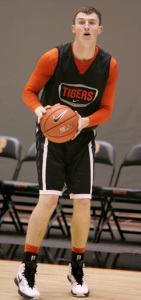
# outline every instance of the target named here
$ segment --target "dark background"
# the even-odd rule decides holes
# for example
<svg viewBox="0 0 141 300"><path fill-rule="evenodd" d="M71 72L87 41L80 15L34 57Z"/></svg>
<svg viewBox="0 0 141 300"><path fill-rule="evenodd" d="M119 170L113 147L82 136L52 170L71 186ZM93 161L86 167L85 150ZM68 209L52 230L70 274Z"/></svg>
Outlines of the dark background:
<svg viewBox="0 0 141 300"><path fill-rule="evenodd" d="M119 67L119 74L116 91L115 102L113 113L109 121L105 124L98 127L98 134L97 139L101 139L112 143L116 150L116 161L117 169L125 154L133 144L141 143L141 123L140 118L141 112L140 89L140 56L141 0L97 0L93 1L73 0L69 1L59 0L0 0L0 30L1 34L0 43L0 90L1 94L0 121L0 135L9 135L19 138L23 146L22 151L23 155L27 149L35 139L35 124L36 118L24 103L22 99L22 94L24 87L42 54L59 44L72 41L74 37L71 31L72 18L75 11L80 7L84 5L92 5L98 9L102 15L102 24L104 28L102 35L98 39L97 45L109 52L117 60ZM128 172L128 175L123 178L122 185L127 185L131 187L140 187L140 170L138 166L132 178L133 172ZM4 164L1 159L2 176L6 177L9 173L6 161ZM101 172L100 177L102 178L105 174ZM28 173L32 172L33 175L33 171L31 168Z"/></svg>

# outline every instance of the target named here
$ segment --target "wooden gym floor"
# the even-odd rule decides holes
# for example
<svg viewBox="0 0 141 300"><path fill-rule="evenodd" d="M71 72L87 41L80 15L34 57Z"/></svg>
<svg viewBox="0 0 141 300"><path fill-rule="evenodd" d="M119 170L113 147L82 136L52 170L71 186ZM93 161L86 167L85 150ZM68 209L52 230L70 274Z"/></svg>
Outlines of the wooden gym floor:
<svg viewBox="0 0 141 300"><path fill-rule="evenodd" d="M124 271L104 269L92 268L85 268L85 272L87 281L90 289L90 295L87 299L100 300L141 300L141 272L131 271ZM68 266L44 264L39 263L38 268L38 273L36 277L36 282L41 294L40 300L64 300L73 298L70 292L71 286L67 279ZM24 299L19 295L17 291L17 287L14 283L14 277L16 276L19 265L19 262L12 261L0 260L0 299L5 300L17 300Z"/></svg>

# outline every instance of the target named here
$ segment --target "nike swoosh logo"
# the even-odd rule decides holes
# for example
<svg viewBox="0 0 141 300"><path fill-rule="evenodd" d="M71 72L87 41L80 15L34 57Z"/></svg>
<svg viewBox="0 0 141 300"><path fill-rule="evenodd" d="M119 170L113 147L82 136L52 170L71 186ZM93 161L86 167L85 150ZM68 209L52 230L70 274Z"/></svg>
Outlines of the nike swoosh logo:
<svg viewBox="0 0 141 300"><path fill-rule="evenodd" d="M62 112L56 119L53 115L53 118L54 122L58 122L63 116L67 111L66 109L64 112Z"/></svg>

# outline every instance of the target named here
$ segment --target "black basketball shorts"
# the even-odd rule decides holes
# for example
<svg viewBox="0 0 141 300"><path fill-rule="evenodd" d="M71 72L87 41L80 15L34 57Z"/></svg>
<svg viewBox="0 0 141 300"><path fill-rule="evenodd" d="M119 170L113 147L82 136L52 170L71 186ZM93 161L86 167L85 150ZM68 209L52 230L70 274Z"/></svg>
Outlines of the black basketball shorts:
<svg viewBox="0 0 141 300"><path fill-rule="evenodd" d="M75 139L65 143L55 143L51 142L46 138L43 135L40 129L40 126L36 126L36 131L37 158L37 166L39 185L40 194L53 194L61 196L64 185L66 183L71 199L75 198L91 198L92 194L93 179L94 169L94 152L95 148L94 137L94 132L90 131L81 133Z"/></svg>

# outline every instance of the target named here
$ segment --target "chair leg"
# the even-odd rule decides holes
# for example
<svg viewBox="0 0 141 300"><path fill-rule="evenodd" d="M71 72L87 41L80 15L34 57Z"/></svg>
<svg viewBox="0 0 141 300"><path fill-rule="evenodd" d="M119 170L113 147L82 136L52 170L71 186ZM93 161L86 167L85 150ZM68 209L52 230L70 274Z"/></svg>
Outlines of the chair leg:
<svg viewBox="0 0 141 300"><path fill-rule="evenodd" d="M93 243L94 242L98 241L97 240L97 237L100 229L100 225L102 221L102 211L98 222L98 223L95 228L94 231Z"/></svg>
<svg viewBox="0 0 141 300"><path fill-rule="evenodd" d="M17 220L17 222L20 228L20 231L23 233L26 231L23 229L22 222L21 222L16 209L14 205L13 207L13 210L16 218Z"/></svg>
<svg viewBox="0 0 141 300"><path fill-rule="evenodd" d="M63 211L63 207L61 210L61 214L63 221L65 225L65 227L67 231L67 235L70 236L70 229L66 220L65 215Z"/></svg>
<svg viewBox="0 0 141 300"><path fill-rule="evenodd" d="M46 235L45 237L47 238L49 237L49 233L55 219L57 219L58 223L59 223L59 227L61 230L64 236L65 234L65 232L62 224L60 218L60 216L59 216L61 212L62 208L60 204L59 203L53 214L49 222L49 223Z"/></svg>
<svg viewBox="0 0 141 300"><path fill-rule="evenodd" d="M44 255L42 256L46 257L47 261L48 262L54 264L55 264L55 260L49 248L43 247L42 248L42 249L44 253ZM41 261L44 262L44 261L45 260Z"/></svg>
<svg viewBox="0 0 141 300"><path fill-rule="evenodd" d="M58 215L57 219L61 230L63 234L64 236L65 234L65 233L64 229L60 220L60 217Z"/></svg>
<svg viewBox="0 0 141 300"><path fill-rule="evenodd" d="M9 194L8 196L4 196L4 200L3 198L4 203L1 211L0 220L0 224L2 224L4 219L7 214L9 214L16 229L16 231L19 231L19 228L21 232L24 232L24 230L21 222L18 215L17 211L11 198Z"/></svg>
<svg viewBox="0 0 141 300"><path fill-rule="evenodd" d="M107 222L107 223L109 230L109 231L111 235L112 239L115 239L115 237L112 230L111 226L109 222Z"/></svg>
<svg viewBox="0 0 141 300"><path fill-rule="evenodd" d="M121 240L125 240L125 238L120 227L118 222L117 219L116 214L115 216L114 212L112 208L112 215L116 225L121 238Z"/></svg>
<svg viewBox="0 0 141 300"><path fill-rule="evenodd" d="M97 224L95 232L93 241L95 242L99 242L101 234L105 225L107 224L109 228L109 230L113 239L114 239L114 237L111 227L109 223L109 221L107 221L108 207L109 205L108 200L106 197L105 200L101 200L101 213L98 224Z"/></svg>
<svg viewBox="0 0 141 300"><path fill-rule="evenodd" d="M13 213L10 207L9 212L9 214L12 220L17 232L19 232L19 228L18 228L17 224L13 215Z"/></svg>
<svg viewBox="0 0 141 300"><path fill-rule="evenodd" d="M100 238L100 237L105 226L107 224L109 228L109 230L113 239L114 239L114 237L113 232L109 223L110 217L112 216L109 216L109 211L110 203L107 197L106 196L104 202L103 200L101 201L102 211L100 219L100 224L99 222L97 234L95 237L95 242L99 242Z"/></svg>
<svg viewBox="0 0 141 300"><path fill-rule="evenodd" d="M11 208L8 203L7 201L5 205L5 202L4 204L1 211L0 222L0 224L1 226L4 221L4 218L7 217L5 216L9 214L11 218L12 222L15 227L17 232L19 231L18 227L15 221Z"/></svg>

